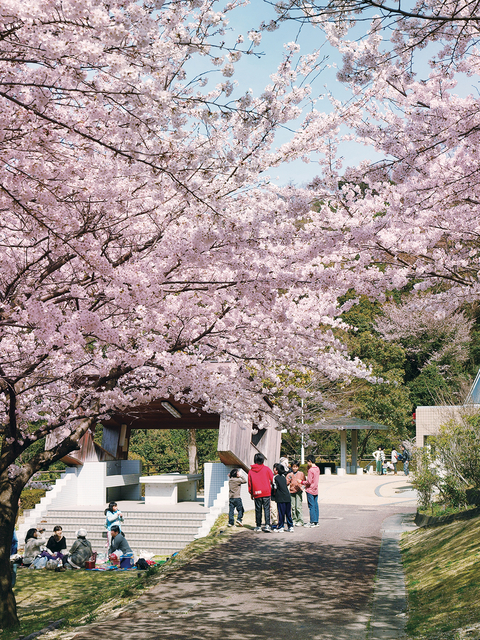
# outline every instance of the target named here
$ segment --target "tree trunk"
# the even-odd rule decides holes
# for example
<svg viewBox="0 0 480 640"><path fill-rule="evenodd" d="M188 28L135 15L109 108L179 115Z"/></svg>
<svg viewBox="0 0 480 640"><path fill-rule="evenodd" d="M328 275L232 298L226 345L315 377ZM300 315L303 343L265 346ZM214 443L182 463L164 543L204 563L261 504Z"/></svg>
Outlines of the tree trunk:
<svg viewBox="0 0 480 640"><path fill-rule="evenodd" d="M16 515L18 510L18 502L22 487L21 483L16 482L15 485L9 480L6 469L0 477L0 628L4 629L19 626L17 614L16 603L12 588L12 571L10 563L10 555L11 545L15 524Z"/></svg>
<svg viewBox="0 0 480 640"><path fill-rule="evenodd" d="M189 473L194 474L198 473L198 461L196 439L196 429L189 429L188 446L189 468Z"/></svg>
<svg viewBox="0 0 480 640"><path fill-rule="evenodd" d="M373 432L373 430L367 430L365 437L360 446L360 452L358 456L359 459L365 456L365 454L369 439Z"/></svg>

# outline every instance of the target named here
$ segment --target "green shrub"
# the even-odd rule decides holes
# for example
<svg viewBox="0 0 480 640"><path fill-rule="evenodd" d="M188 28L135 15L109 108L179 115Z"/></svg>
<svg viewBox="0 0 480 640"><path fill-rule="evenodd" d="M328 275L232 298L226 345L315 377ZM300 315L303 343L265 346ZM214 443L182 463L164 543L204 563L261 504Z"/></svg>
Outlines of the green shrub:
<svg viewBox="0 0 480 640"><path fill-rule="evenodd" d="M23 512L23 511L31 509L35 507L35 505L39 503L42 497L46 496L46 491L43 489L23 489L21 496L21 501L20 516Z"/></svg>

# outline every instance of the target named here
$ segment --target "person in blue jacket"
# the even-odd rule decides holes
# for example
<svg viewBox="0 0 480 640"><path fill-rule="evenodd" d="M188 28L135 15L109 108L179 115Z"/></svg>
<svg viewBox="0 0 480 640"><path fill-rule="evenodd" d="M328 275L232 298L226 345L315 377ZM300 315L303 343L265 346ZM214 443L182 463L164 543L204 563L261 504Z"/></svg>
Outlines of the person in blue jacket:
<svg viewBox="0 0 480 640"><path fill-rule="evenodd" d="M105 525L106 530L107 528L107 547L110 547L112 541L111 530L112 526L114 525L118 526L121 532L121 524L124 520L122 512L118 508L117 502L111 501L109 505L105 511L106 520Z"/></svg>

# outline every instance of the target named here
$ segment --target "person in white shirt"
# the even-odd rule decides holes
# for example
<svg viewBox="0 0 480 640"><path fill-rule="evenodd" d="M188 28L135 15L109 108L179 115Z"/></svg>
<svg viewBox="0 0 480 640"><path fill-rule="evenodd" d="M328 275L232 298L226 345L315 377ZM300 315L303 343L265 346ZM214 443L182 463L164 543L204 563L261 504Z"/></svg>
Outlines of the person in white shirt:
<svg viewBox="0 0 480 640"><path fill-rule="evenodd" d="M373 452L373 456L376 462L376 471L377 475L382 475L382 471L383 463L385 459L385 454L381 446L382 445L379 445L376 451Z"/></svg>
<svg viewBox="0 0 480 640"><path fill-rule="evenodd" d="M397 476L397 470L398 454L397 450L394 448L393 447L391 454L391 462L393 466L395 476L396 474Z"/></svg>

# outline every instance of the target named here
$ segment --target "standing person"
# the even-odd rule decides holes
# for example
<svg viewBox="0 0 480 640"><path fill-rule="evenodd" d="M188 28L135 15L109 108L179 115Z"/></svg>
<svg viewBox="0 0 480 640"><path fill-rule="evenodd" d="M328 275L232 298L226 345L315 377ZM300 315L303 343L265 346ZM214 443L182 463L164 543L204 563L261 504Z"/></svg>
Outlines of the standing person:
<svg viewBox="0 0 480 640"><path fill-rule="evenodd" d="M13 589L16 583L17 572L18 566L23 560L15 558L11 564L12 572L12 580L11 585ZM15 556L18 552L18 537L15 528L14 528L11 545L10 556ZM19 515L19 511L21 506L21 498L18 501L18 508L15 520L15 525L16 527Z"/></svg>
<svg viewBox="0 0 480 640"><path fill-rule="evenodd" d="M276 485L275 498L278 510L278 525L274 532L279 533L284 533L284 523L286 518L288 532L294 532L293 523L291 515L291 500L286 478L284 465L280 463L275 463L273 468L274 480Z"/></svg>
<svg viewBox="0 0 480 640"><path fill-rule="evenodd" d="M396 474L397 476L397 470L398 454L397 450L394 448L393 447L391 454L391 462L393 466L395 476Z"/></svg>
<svg viewBox="0 0 480 640"><path fill-rule="evenodd" d="M12 539L10 552L10 556L15 556L18 551L18 537L14 528ZM12 575L11 582L12 589L15 586L16 582L17 573L18 565L14 560L11 564Z"/></svg>
<svg viewBox="0 0 480 640"><path fill-rule="evenodd" d="M277 500L274 498L276 490L276 476L274 475L273 483L272 488L271 513L271 517L272 529L275 530L279 526L278 523L279 518ZM286 474L291 471L287 457L280 457L279 464L283 466L285 473Z"/></svg>
<svg viewBox="0 0 480 640"><path fill-rule="evenodd" d="M275 481L276 476L274 474L273 478L271 492L270 510L270 514L271 526L272 530L275 530L278 525L278 511L277 504L275 500L276 486L276 479Z"/></svg>
<svg viewBox="0 0 480 640"><path fill-rule="evenodd" d="M234 516L235 508L237 511L237 520L236 525L242 527L243 525L242 519L243 521L244 510L241 495L241 485L246 483L246 479L239 475L239 469L232 469L229 475L229 517L228 526L234 526Z"/></svg>
<svg viewBox="0 0 480 640"><path fill-rule="evenodd" d="M258 452L254 457L254 462L248 474L248 490L255 504L255 511L256 523L255 532L261 532L262 511L263 509L265 520L264 532L271 532L270 521L270 508L273 473L271 469L264 464L265 457Z"/></svg>
<svg viewBox="0 0 480 640"><path fill-rule="evenodd" d="M317 527L319 518L318 501L318 486L320 470L315 463L315 459L313 455L309 455L307 458L307 464L308 468L307 479L302 483L306 488L307 500L310 518L310 522L305 525L307 527Z"/></svg>
<svg viewBox="0 0 480 640"><path fill-rule="evenodd" d="M109 547L111 543L111 529L112 525L118 525L121 531L121 524L124 520L122 512L118 508L117 502L111 501L105 512L106 519L105 526L107 530L107 547Z"/></svg>
<svg viewBox="0 0 480 640"><path fill-rule="evenodd" d="M382 475L382 471L383 463L385 459L385 455L383 450L382 449L381 445L377 446L377 450L373 452L373 456L376 462L376 471L377 475Z"/></svg>
<svg viewBox="0 0 480 640"><path fill-rule="evenodd" d="M402 456L403 464L404 475L407 476L409 475L409 462L411 457L409 451L405 446L401 445L401 452Z"/></svg>
<svg viewBox="0 0 480 640"><path fill-rule="evenodd" d="M299 470L299 464L297 460L292 463L292 471L287 476L287 482L289 489L291 500L292 519L295 526L304 526L303 516L302 512L303 492L302 484L305 480L305 476L303 472Z"/></svg>

